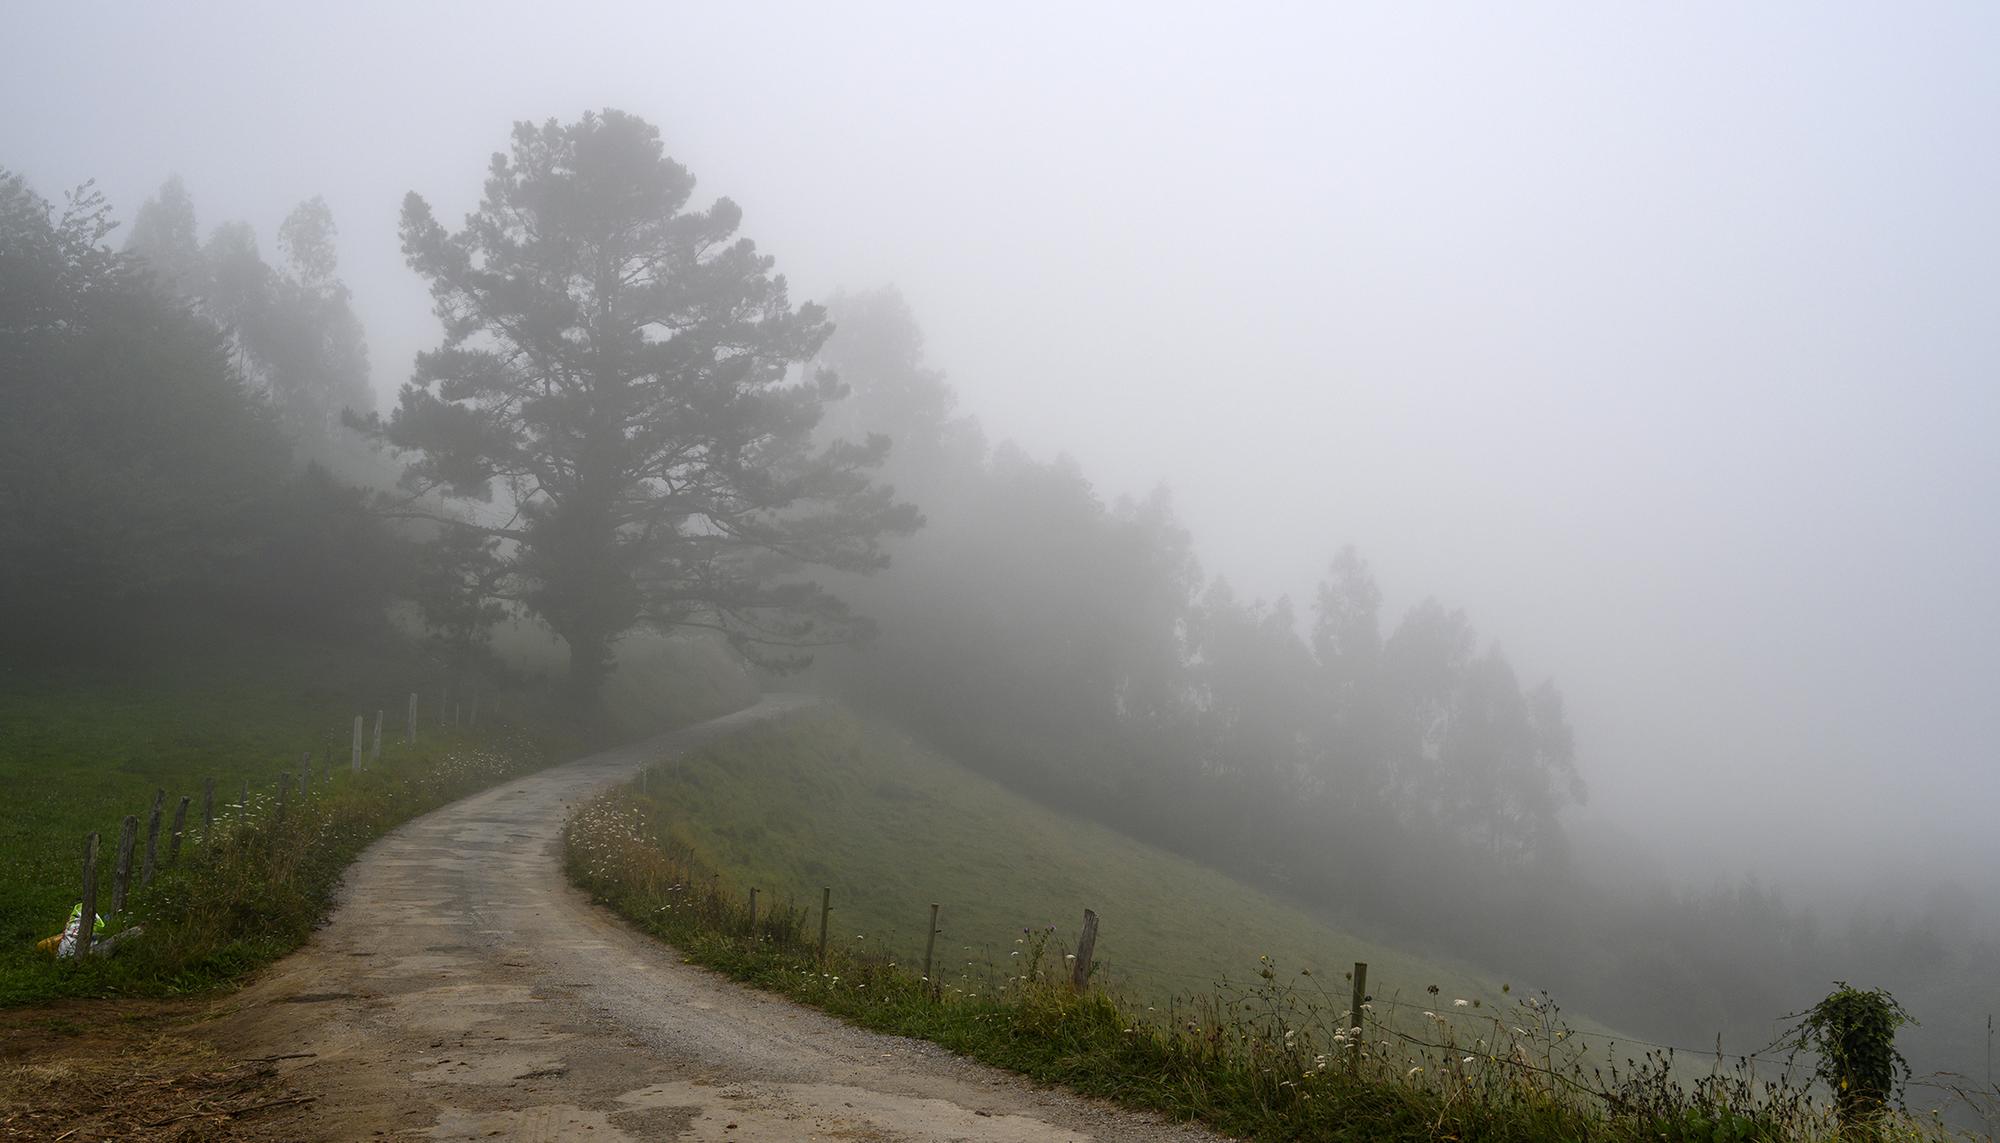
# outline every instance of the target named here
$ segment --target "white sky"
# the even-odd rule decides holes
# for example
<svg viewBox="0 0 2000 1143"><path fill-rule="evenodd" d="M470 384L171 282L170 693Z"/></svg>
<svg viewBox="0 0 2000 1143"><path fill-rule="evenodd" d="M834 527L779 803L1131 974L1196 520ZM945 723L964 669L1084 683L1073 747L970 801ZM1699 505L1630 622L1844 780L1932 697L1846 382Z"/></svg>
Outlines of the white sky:
<svg viewBox="0 0 2000 1143"><path fill-rule="evenodd" d="M653 119L707 197L729 194L801 298L895 281L926 324L932 353L994 435L1074 454L1107 495L1169 484L1210 568L1250 594L1305 600L1338 545L1359 543L1398 609L1430 593L1464 607L1530 679L1553 674L1569 699L1599 817L1644 837L1691 871L1862 869L1867 860L1990 861L2000 714L2000 470L1995 362L2000 359L2000 9L1987 5L1090 6L632 5L342 5L300 16L288 5L14 5L0 56L0 159L48 194L95 175L127 218L170 171L184 176L205 226L245 217L266 237L299 198L327 196L386 395L435 336L422 283L402 266L393 229L402 192L419 189L449 222L470 208L511 123L615 105Z"/></svg>

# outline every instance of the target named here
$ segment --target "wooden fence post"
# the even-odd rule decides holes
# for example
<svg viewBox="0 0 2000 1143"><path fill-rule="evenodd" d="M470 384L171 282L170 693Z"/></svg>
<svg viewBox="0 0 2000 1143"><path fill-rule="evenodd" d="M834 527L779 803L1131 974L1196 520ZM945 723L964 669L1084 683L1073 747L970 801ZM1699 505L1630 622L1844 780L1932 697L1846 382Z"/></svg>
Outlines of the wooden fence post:
<svg viewBox="0 0 2000 1143"><path fill-rule="evenodd" d="M282 772L279 776L277 784L275 814L276 823L282 823L284 819L287 801L287 791L289 787L291 776L289 772Z"/></svg>
<svg viewBox="0 0 2000 1143"><path fill-rule="evenodd" d="M122 824L114 871L111 906L111 916L114 918L123 913L129 891L135 845L138 828L138 819L136 815L127 815Z"/></svg>
<svg viewBox="0 0 2000 1143"><path fill-rule="evenodd" d="M173 819L168 851L168 865L176 864L184 833L187 814L191 801L191 796L185 794L180 797Z"/></svg>
<svg viewBox="0 0 2000 1143"><path fill-rule="evenodd" d="M468 727L476 727L480 701L480 697L479 693L475 691L471 700L468 722Z"/></svg>
<svg viewBox="0 0 2000 1143"><path fill-rule="evenodd" d="M203 824L202 843L205 849L209 845L213 822L214 788L215 783L213 775L203 777L203 802L202 806Z"/></svg>
<svg viewBox="0 0 2000 1143"><path fill-rule="evenodd" d="M827 951L830 904L830 887L823 887L823 897L819 937L818 951L819 959L824 962Z"/></svg>
<svg viewBox="0 0 2000 1143"><path fill-rule="evenodd" d="M1084 912L1084 920L1078 943L1070 982L1074 991L1081 992L1087 988L1098 929L1098 916L1093 910L1086 908Z"/></svg>
<svg viewBox="0 0 2000 1143"><path fill-rule="evenodd" d="M83 868L81 912L75 946L75 955L80 959L88 955L93 941L96 916L97 882L97 869L99 845L99 834L94 831L87 836Z"/></svg>
<svg viewBox="0 0 2000 1143"><path fill-rule="evenodd" d="M165 794L164 789L158 789L152 803L149 818L143 866L140 882L142 887L148 885L153 878L157 868L157 845Z"/></svg>
<svg viewBox="0 0 2000 1143"><path fill-rule="evenodd" d="M1367 999L1366 980L1368 965L1364 962L1355 962L1353 966L1350 1019L1348 1031L1350 1038L1350 1070L1358 1075L1362 1053L1362 1045L1364 1036L1363 1006Z"/></svg>
<svg viewBox="0 0 2000 1143"><path fill-rule="evenodd" d="M939 995L938 985L933 975L933 958L935 939L938 932L938 920L940 907L939 903L931 903L930 908L930 921L924 957L923 978L927 993L934 999Z"/></svg>
<svg viewBox="0 0 2000 1143"><path fill-rule="evenodd" d="M240 822L247 819L249 808L249 781L246 777L242 783L238 806L239 810L238 818Z"/></svg>
<svg viewBox="0 0 2000 1143"><path fill-rule="evenodd" d="M358 773L362 766L362 754L364 730L364 716L359 714L354 716L353 725L351 757L351 771Z"/></svg>
<svg viewBox="0 0 2000 1143"><path fill-rule="evenodd" d="M753 886L749 891L749 926L752 938L755 939L757 914L758 888Z"/></svg>
<svg viewBox="0 0 2000 1143"><path fill-rule="evenodd" d="M312 751L307 751L302 754L301 767L301 794L309 784L312 769L313 755ZM331 757L329 754L326 768L330 774L331 766Z"/></svg>
<svg viewBox="0 0 2000 1143"><path fill-rule="evenodd" d="M378 708L374 722L371 755L371 762L379 762L382 750L382 736L384 716L384 711Z"/></svg>
<svg viewBox="0 0 2000 1143"><path fill-rule="evenodd" d="M446 726L448 714L450 707L450 688L448 680L442 687L440 695L438 714L438 723L440 727Z"/></svg>
<svg viewBox="0 0 2000 1143"><path fill-rule="evenodd" d="M411 692L408 701L408 715L406 723L406 745L414 745L416 738L416 725L418 714L418 696L417 692Z"/></svg>

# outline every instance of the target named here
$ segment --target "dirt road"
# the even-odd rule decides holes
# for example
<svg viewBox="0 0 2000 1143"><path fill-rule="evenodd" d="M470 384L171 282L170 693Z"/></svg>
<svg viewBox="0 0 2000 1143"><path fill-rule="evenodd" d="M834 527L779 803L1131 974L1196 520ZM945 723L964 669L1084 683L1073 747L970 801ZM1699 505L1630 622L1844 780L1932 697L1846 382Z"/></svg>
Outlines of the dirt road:
<svg viewBox="0 0 2000 1143"><path fill-rule="evenodd" d="M313 942L234 998L209 1032L220 1051L235 1058L279 1057L286 1087L306 1101L259 1115L256 1135L283 1139L758 1140L1197 1140L1215 1137L1124 1112L958 1059L929 1044L868 1033L682 963L671 949L634 932L565 883L556 844L567 808L646 763L805 702L774 696L743 712L630 747L604 752L476 795L405 825L370 849L348 873L341 906Z"/></svg>

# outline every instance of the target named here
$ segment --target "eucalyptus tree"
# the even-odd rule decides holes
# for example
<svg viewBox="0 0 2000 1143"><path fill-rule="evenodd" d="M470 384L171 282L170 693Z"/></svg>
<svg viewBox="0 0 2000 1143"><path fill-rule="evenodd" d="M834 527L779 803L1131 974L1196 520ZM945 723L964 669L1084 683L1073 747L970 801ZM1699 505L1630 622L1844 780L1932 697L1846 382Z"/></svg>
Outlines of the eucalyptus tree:
<svg viewBox="0 0 2000 1143"><path fill-rule="evenodd" d="M871 478L888 451L887 438L814 445L823 404L843 391L831 372L803 370L831 331L821 307L790 304L785 280L738 230L741 210L726 198L693 210L694 178L664 152L657 130L638 117L610 110L569 123L516 124L509 153L493 156L479 207L451 232L414 191L404 199L400 238L410 266L429 281L445 341L422 355L391 416L368 427L407 456L405 513L492 540L505 573L491 578L493 592L541 617L567 644L578 697L595 695L620 635L638 626L716 628L755 661L778 668L802 666L812 646L854 638L867 624L805 574L811 565L861 572L882 566L881 537L917 528L919 515ZM429 492L488 505L456 511L423 507Z"/></svg>

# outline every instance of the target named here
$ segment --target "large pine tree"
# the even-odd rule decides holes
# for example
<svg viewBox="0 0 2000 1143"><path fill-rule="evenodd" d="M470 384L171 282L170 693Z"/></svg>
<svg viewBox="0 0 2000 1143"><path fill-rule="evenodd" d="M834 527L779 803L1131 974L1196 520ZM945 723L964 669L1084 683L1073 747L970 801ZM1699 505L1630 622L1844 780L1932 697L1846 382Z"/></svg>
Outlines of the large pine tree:
<svg viewBox="0 0 2000 1143"><path fill-rule="evenodd" d="M516 124L510 155L494 155L480 206L454 234L414 192L405 199L401 240L410 265L428 280L447 335L441 348L422 354L393 414L376 432L411 455L404 482L411 490L498 503L477 513L432 513L445 525L496 539L506 570L495 590L541 617L570 647L572 679L582 697L595 695L619 635L637 625L716 628L759 662L797 666L810 645L851 638L862 624L836 599L802 576L808 564L865 572L882 564L879 537L916 528L918 515L869 478L887 452L887 439L814 447L813 429L840 383L828 372L801 381L792 368L811 359L831 330L820 307L790 305L784 280L748 239L735 237L740 211L728 199L690 210L694 179L664 152L656 129L637 117L610 110L572 123Z"/></svg>

